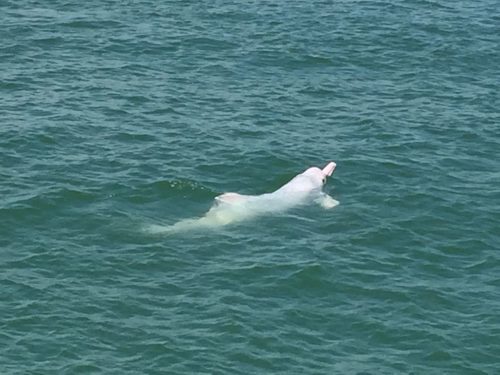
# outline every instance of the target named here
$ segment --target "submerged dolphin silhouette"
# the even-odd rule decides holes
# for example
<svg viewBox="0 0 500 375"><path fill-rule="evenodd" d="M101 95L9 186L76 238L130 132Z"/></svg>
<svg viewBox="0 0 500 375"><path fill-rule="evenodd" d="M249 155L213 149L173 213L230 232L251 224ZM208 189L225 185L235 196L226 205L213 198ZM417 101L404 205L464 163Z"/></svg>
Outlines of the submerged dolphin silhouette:
<svg viewBox="0 0 500 375"><path fill-rule="evenodd" d="M336 167L335 162L330 162L322 169L313 166L295 177L276 191L260 195L244 195L236 193L225 193L215 198L215 203L203 217L194 219L186 219L169 226L150 226L150 232L157 233L168 233L204 227L217 227L247 219L260 215L279 212L313 201L318 202L323 208L330 209L339 203L321 190L326 181L326 177L331 176Z"/></svg>

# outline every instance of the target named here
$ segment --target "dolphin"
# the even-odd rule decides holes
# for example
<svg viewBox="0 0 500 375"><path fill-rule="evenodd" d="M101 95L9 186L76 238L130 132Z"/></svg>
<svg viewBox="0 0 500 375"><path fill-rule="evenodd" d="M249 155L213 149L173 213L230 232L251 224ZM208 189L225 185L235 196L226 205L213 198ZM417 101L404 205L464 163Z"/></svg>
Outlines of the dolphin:
<svg viewBox="0 0 500 375"><path fill-rule="evenodd" d="M199 218L182 220L170 226L153 225L148 229L152 233L170 233L192 229L218 227L263 215L282 212L297 206L312 202L316 202L325 209L331 209L340 203L322 191L328 177L332 175L336 167L336 163L331 161L323 169L312 167L299 174L274 192L257 195L246 195L230 192L217 196L214 204L204 216Z"/></svg>

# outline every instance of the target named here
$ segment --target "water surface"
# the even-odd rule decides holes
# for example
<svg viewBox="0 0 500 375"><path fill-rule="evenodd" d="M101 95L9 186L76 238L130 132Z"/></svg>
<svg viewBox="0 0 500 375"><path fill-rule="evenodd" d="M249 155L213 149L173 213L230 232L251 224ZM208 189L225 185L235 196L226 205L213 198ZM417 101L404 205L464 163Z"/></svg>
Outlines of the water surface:
<svg viewBox="0 0 500 375"><path fill-rule="evenodd" d="M260 374L495 374L499 372L500 246L499 29L498 2L392 1L161 2L1 1L0 5L0 254L0 366L3 374ZM272 191L311 165L322 166L334 159L339 167L325 189L341 204L329 212L312 205L214 230L193 231L173 236L152 236L141 229L150 224L165 225L205 214L217 195L230 190L252 195Z"/></svg>

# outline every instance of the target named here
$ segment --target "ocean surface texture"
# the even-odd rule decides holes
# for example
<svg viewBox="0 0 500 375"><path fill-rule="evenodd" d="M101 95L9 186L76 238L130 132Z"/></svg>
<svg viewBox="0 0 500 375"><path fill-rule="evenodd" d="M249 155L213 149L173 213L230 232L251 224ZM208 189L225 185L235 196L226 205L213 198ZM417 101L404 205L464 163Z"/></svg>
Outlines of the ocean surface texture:
<svg viewBox="0 0 500 375"><path fill-rule="evenodd" d="M458 1L433 0L343 1L152 1L2 0L0 10L0 374L500 374L500 6L498 0ZM339 165L324 189L341 204L329 211L312 204L219 227L155 234L150 228L166 228L181 220L203 216L222 192L257 194L273 191L310 166L324 167L332 159Z"/></svg>

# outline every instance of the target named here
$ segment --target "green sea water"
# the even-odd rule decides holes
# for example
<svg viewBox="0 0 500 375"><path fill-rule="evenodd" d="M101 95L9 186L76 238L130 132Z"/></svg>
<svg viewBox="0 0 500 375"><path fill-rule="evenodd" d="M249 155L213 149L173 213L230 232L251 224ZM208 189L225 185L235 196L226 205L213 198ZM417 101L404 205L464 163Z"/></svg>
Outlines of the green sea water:
<svg viewBox="0 0 500 375"><path fill-rule="evenodd" d="M55 1L2 0L0 4L0 374L500 374L500 8L498 0L282 1ZM306 205L217 228L208 228L167 235L153 235L144 229L152 225L168 226L184 219L200 217L211 207L215 196L230 191L256 195L274 190L311 165L322 167L332 159L339 165L324 189L341 204L330 210Z"/></svg>

